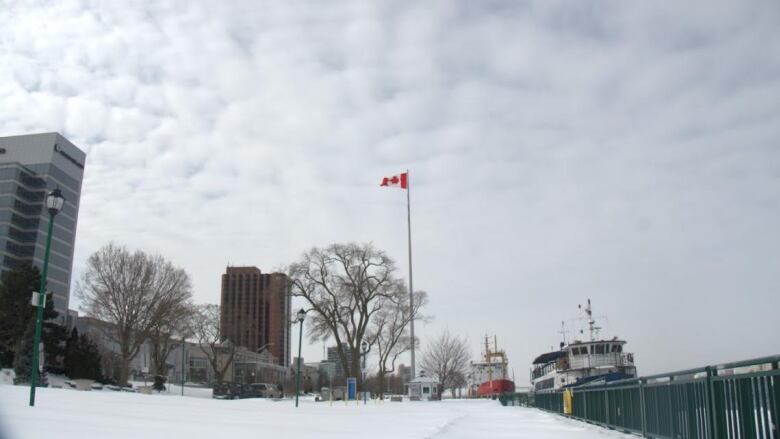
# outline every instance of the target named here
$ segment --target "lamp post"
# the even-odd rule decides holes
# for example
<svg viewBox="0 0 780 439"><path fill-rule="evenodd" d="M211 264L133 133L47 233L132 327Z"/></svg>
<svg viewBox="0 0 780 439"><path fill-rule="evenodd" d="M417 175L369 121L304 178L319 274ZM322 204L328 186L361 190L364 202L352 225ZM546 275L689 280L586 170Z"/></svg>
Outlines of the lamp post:
<svg viewBox="0 0 780 439"><path fill-rule="evenodd" d="M304 319L305 319L306 311L302 309L300 309L297 314L297 318L293 323L300 323L299 332L299 345L297 365L296 384L296 392L295 403L296 409L298 406L299 392L300 386L301 364L301 357L302 335L302 327Z"/></svg>
<svg viewBox="0 0 780 439"><path fill-rule="evenodd" d="M182 340L181 347L182 351L181 366L181 396L184 396L184 385L186 377L185 372L185 364L186 342L185 337L186 336L182 335Z"/></svg>
<svg viewBox="0 0 780 439"><path fill-rule="evenodd" d="M370 343L365 339L361 341L362 363L361 373L362 381L362 386L364 405L367 404L366 377L366 357L370 349Z"/></svg>
<svg viewBox="0 0 780 439"><path fill-rule="evenodd" d="M54 220L54 218L64 205L65 199L58 187L48 193L45 200L45 204L50 216L44 256L44 260L37 300L38 301L32 358L31 385L29 403L31 407L35 405L35 393L38 380L39 360L39 347L41 340L43 313L46 302L46 283L51 242Z"/></svg>

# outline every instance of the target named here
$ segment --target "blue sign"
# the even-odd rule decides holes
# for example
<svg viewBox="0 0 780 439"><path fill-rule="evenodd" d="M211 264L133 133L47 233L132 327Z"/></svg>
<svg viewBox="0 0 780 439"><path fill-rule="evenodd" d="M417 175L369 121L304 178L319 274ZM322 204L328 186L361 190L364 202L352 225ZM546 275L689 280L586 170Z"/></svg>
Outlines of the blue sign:
<svg viewBox="0 0 780 439"><path fill-rule="evenodd" d="M357 382L356 378L352 377L351 378L347 378L347 399L349 400L353 400L357 399Z"/></svg>

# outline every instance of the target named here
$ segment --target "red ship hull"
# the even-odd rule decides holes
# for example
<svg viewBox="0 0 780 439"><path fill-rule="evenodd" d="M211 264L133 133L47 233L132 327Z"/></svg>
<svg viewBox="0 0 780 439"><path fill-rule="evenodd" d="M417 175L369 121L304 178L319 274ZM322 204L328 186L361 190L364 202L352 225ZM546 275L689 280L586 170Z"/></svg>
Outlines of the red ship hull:
<svg viewBox="0 0 780 439"><path fill-rule="evenodd" d="M505 379L496 379L494 380L485 382L479 385L477 392L477 397L484 397L496 395L507 392L515 392L515 385L513 381Z"/></svg>

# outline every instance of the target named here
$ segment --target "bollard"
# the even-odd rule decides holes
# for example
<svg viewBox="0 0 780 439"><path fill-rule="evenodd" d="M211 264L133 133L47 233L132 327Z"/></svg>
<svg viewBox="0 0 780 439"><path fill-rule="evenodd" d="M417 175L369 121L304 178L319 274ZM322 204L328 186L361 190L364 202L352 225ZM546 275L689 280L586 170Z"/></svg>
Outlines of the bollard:
<svg viewBox="0 0 780 439"><path fill-rule="evenodd" d="M563 409L564 415L571 416L573 413L573 395L572 390L567 388L563 394Z"/></svg>

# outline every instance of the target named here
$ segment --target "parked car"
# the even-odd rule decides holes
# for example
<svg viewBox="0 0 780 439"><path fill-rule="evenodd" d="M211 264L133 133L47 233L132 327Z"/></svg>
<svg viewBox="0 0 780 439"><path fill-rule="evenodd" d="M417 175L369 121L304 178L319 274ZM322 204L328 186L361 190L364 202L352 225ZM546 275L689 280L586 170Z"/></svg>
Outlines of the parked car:
<svg viewBox="0 0 780 439"><path fill-rule="evenodd" d="M281 398L281 392L277 385L273 384L265 383L255 383L250 385L252 388L254 397L261 398Z"/></svg>
<svg viewBox="0 0 780 439"><path fill-rule="evenodd" d="M254 391L250 385L231 382L221 382L213 384L212 398L219 399L237 399L250 398L254 396Z"/></svg>

